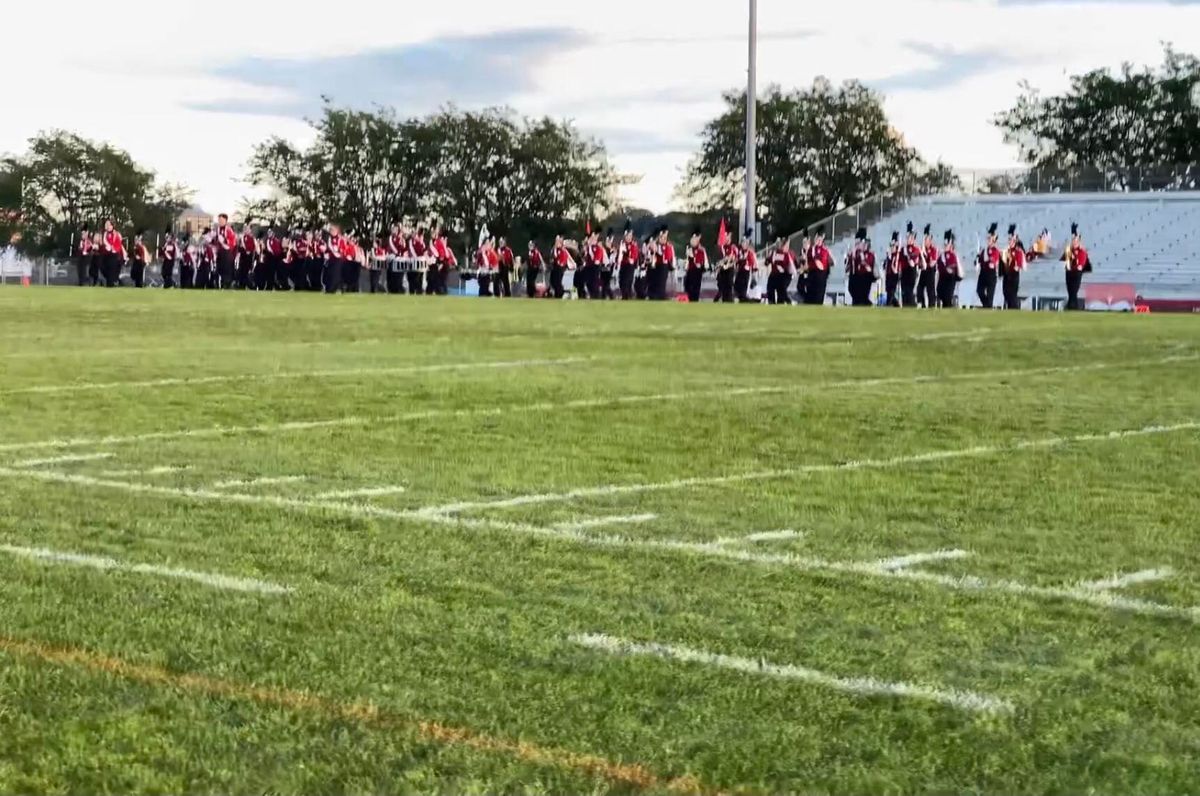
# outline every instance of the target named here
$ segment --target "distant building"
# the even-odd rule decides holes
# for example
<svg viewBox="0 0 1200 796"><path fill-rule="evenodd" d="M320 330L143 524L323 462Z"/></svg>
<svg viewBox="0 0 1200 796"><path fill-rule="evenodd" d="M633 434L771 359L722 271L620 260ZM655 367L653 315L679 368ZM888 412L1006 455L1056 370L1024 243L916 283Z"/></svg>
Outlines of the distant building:
<svg viewBox="0 0 1200 796"><path fill-rule="evenodd" d="M193 206L183 212L176 220L175 226L178 232L188 235L196 235L202 232L204 228L213 226L214 221L213 216L197 206Z"/></svg>

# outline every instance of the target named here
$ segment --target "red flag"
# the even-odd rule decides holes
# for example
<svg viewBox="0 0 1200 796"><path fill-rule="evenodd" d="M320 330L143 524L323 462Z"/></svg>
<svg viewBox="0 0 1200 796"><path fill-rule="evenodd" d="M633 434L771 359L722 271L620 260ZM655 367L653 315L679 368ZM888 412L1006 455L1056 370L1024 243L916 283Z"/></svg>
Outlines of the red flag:
<svg viewBox="0 0 1200 796"><path fill-rule="evenodd" d="M586 226L586 233L589 237L590 236L592 232L592 226L591 228L590 217L587 221Z"/></svg>
<svg viewBox="0 0 1200 796"><path fill-rule="evenodd" d="M726 219L722 218L719 227L717 243L718 247L722 249L726 247L729 241L725 220Z"/></svg>

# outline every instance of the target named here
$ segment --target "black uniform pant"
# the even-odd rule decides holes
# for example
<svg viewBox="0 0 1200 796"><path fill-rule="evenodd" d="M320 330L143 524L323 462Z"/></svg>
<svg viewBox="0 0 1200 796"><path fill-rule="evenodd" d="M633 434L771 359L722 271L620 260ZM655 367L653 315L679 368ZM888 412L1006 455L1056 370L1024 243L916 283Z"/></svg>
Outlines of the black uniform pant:
<svg viewBox="0 0 1200 796"><path fill-rule="evenodd" d="M189 265L183 264L180 269L180 285L181 289L193 289L195 285L196 270L194 265Z"/></svg>
<svg viewBox="0 0 1200 796"><path fill-rule="evenodd" d="M482 297L491 297L492 279L490 273L484 272L480 272L477 278L479 285L479 295Z"/></svg>
<svg viewBox="0 0 1200 796"><path fill-rule="evenodd" d="M614 300L616 296L613 289L613 271L609 268L602 268L600 272L599 283L600 298L607 300Z"/></svg>
<svg viewBox="0 0 1200 796"><path fill-rule="evenodd" d="M333 294L338 292L341 286L342 274L342 261L340 258L330 257L325 261L323 268L322 282L325 294Z"/></svg>
<svg viewBox="0 0 1200 796"><path fill-rule="evenodd" d="M690 303L696 303L700 301L703 278L703 271L699 268L688 268L684 277L684 291Z"/></svg>
<svg viewBox="0 0 1200 796"><path fill-rule="evenodd" d="M347 293L356 293L360 292L360 288L361 264L356 260L348 260L343 260L342 277L342 283L343 291Z"/></svg>
<svg viewBox="0 0 1200 796"><path fill-rule="evenodd" d="M321 257L312 257L307 260L308 284L308 290L315 292L319 292L323 290L323 279L325 271L325 265Z"/></svg>
<svg viewBox="0 0 1200 796"><path fill-rule="evenodd" d="M734 288L735 278L735 272L733 268L723 268L718 270L716 279L717 285L717 295L714 301L719 301L722 303L733 303L735 299L735 292Z"/></svg>
<svg viewBox="0 0 1200 796"><path fill-rule="evenodd" d="M495 297L512 297L512 268L503 265L499 270L495 278L494 291Z"/></svg>
<svg viewBox="0 0 1200 796"><path fill-rule="evenodd" d="M919 306L926 308L934 308L937 306L936 287L936 270L932 267L922 270L920 273L917 286L917 295Z"/></svg>
<svg viewBox="0 0 1200 796"><path fill-rule="evenodd" d="M902 304L903 307L917 307L915 290L918 276L917 269L913 267L904 267L901 271L900 280Z"/></svg>
<svg viewBox="0 0 1200 796"><path fill-rule="evenodd" d="M527 298L538 298L537 285L540 269L527 268L525 275L525 290Z"/></svg>
<svg viewBox="0 0 1200 796"><path fill-rule="evenodd" d="M1009 268L1004 274L1002 286L1005 309L1012 310L1019 310L1021 306L1019 294L1020 288L1020 272Z"/></svg>
<svg viewBox="0 0 1200 796"><path fill-rule="evenodd" d="M238 255L238 259L236 277L236 288L243 290L247 290L251 288L254 262L253 261L254 256L249 253L243 252Z"/></svg>
<svg viewBox="0 0 1200 796"><path fill-rule="evenodd" d="M88 271L88 276L91 286L96 286L100 283L103 264L103 260L102 256L94 254L89 258Z"/></svg>
<svg viewBox="0 0 1200 796"><path fill-rule="evenodd" d="M130 270L131 280L135 288L143 288L145 279L145 263L136 259L131 262Z"/></svg>
<svg viewBox="0 0 1200 796"><path fill-rule="evenodd" d="M88 273L90 265L92 259L90 255L81 255L76 258L76 265L78 286L85 286L87 282Z"/></svg>
<svg viewBox="0 0 1200 796"><path fill-rule="evenodd" d="M943 308L954 308L957 302L957 284L959 280L956 275L941 273L938 278L937 288L938 300L938 305Z"/></svg>
<svg viewBox="0 0 1200 796"><path fill-rule="evenodd" d="M385 281L387 293L391 295L403 295L405 292L405 282L403 273L396 271L389 267L386 276Z"/></svg>
<svg viewBox="0 0 1200 796"><path fill-rule="evenodd" d="M874 282L874 274L865 272L863 273L851 273L848 279L848 283L851 300L853 306L871 306L870 294L872 286Z"/></svg>
<svg viewBox="0 0 1200 796"><path fill-rule="evenodd" d="M421 271L412 271L407 274L408 290L411 295L420 295L423 293L422 284L423 279Z"/></svg>
<svg viewBox="0 0 1200 796"><path fill-rule="evenodd" d="M383 292L381 281L382 271L378 268L372 268L368 270L368 277L369 293L373 294Z"/></svg>
<svg viewBox="0 0 1200 796"><path fill-rule="evenodd" d="M163 281L163 289L170 289L175 287L174 276L175 264L175 260L167 259L161 260L161 270Z"/></svg>
<svg viewBox="0 0 1200 796"><path fill-rule="evenodd" d="M622 300L632 300L634 297L634 284L636 267L632 265L623 265L619 267L618 276L618 281L619 289Z"/></svg>
<svg viewBox="0 0 1200 796"><path fill-rule="evenodd" d="M768 303L773 304L790 305L792 302L788 292L792 281L792 275L785 272L773 272L769 274L767 281L767 291Z"/></svg>
<svg viewBox="0 0 1200 796"><path fill-rule="evenodd" d="M209 275L211 271L211 266L206 263L201 263L196 269L194 277L194 285L196 289L204 290L209 287Z"/></svg>
<svg viewBox="0 0 1200 796"><path fill-rule="evenodd" d="M585 267L584 272L584 281L589 298L596 300L601 299L600 290L600 269L598 265L594 264Z"/></svg>
<svg viewBox="0 0 1200 796"><path fill-rule="evenodd" d="M550 292L553 297L557 299L563 298L565 294L564 281L564 276L565 270L562 266L554 265L550 271Z"/></svg>
<svg viewBox="0 0 1200 796"><path fill-rule="evenodd" d="M820 270L811 270L808 274L807 278L806 295L806 303L810 305L824 305L826 297L828 278L828 271Z"/></svg>
<svg viewBox="0 0 1200 796"><path fill-rule="evenodd" d="M655 301L665 301L667 297L667 283L671 267L665 264L653 267L648 274L649 284L649 299Z"/></svg>
<svg viewBox="0 0 1200 796"><path fill-rule="evenodd" d="M898 272L888 270L885 275L885 287L887 303L888 307L899 307L901 306L897 293L899 287L901 276Z"/></svg>
<svg viewBox="0 0 1200 796"><path fill-rule="evenodd" d="M106 287L119 287L120 274L122 267L122 258L117 254L110 253L104 256L103 265L103 274Z"/></svg>
<svg viewBox="0 0 1200 796"><path fill-rule="evenodd" d="M577 268L573 273L573 278L572 285L577 297L581 299L587 298L586 266L582 268Z"/></svg>
<svg viewBox="0 0 1200 796"><path fill-rule="evenodd" d="M217 256L217 267L218 285L220 289L228 290L233 288L234 264L235 255L233 251L219 250Z"/></svg>
<svg viewBox="0 0 1200 796"><path fill-rule="evenodd" d="M980 272L977 282L977 295L983 308L990 309L994 307L994 302L997 279L997 274L995 270L985 269Z"/></svg>
<svg viewBox="0 0 1200 796"><path fill-rule="evenodd" d="M1083 277L1083 271L1075 270L1071 269L1066 272L1066 286L1068 297L1066 310L1080 310L1085 309L1080 302L1079 295L1081 289Z"/></svg>
<svg viewBox="0 0 1200 796"><path fill-rule="evenodd" d="M751 276L751 272L744 269L737 269L734 281L734 292L739 303L747 303L751 301L748 294Z"/></svg>
<svg viewBox="0 0 1200 796"><path fill-rule="evenodd" d="M647 300L649 293L649 284L648 271L645 269L640 269L636 272L633 284L634 294L637 300Z"/></svg>

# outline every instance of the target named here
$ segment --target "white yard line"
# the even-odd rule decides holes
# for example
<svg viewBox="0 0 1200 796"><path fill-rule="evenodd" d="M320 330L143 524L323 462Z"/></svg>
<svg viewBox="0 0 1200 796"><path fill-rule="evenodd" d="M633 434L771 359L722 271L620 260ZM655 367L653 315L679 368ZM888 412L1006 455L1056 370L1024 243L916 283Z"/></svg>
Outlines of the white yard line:
<svg viewBox="0 0 1200 796"><path fill-rule="evenodd" d="M744 544L751 544L777 541L796 540L804 537L806 533L790 530L756 533L739 537L725 537L717 540L711 544L723 547Z"/></svg>
<svg viewBox="0 0 1200 796"><path fill-rule="evenodd" d="M341 500L362 497L375 497L402 494L408 490L405 486L385 486L327 492L315 496L315 500Z"/></svg>
<svg viewBox="0 0 1200 796"><path fill-rule="evenodd" d="M12 466L20 468L33 468L53 466L66 464L83 463L114 458L115 454L109 453L97 453L93 454L83 454L48 458L30 459L17 462Z"/></svg>
<svg viewBox="0 0 1200 796"><path fill-rule="evenodd" d="M783 479L815 474L854 470L885 469L906 465L987 456L1024 450L1053 448L1071 444L1104 441L1117 441L1128 438L1200 429L1200 422L1189 422L1168 426L1152 426L1144 428L1103 433L1020 441L1008 445L978 446L879 459L868 459L848 462L808 465L791 468L714 476L701 476L654 483L614 484L580 488L564 492L523 495L486 501L465 501L423 508L417 511L421 516L449 515L469 511L493 510L541 504L568 502L585 498L658 492L752 481Z"/></svg>
<svg viewBox="0 0 1200 796"><path fill-rule="evenodd" d="M99 447L168 440L218 438L241 435L298 433L332 428L363 426L443 418L454 419L501 416L516 413L613 408L631 405L697 400L707 398L732 398L759 395L796 395L843 389L859 389L1058 374L1121 368L1147 367L1200 359L1200 355L1186 355L1147 361L1093 364L873 379L814 382L800 385L729 388L543 402L522 405L456 409L430 409L385 416L346 416L328 419L236 426L198 428L131 435L88 438L63 438L37 441L0 444L0 453L30 450L52 450L79 447Z"/></svg>
<svg viewBox="0 0 1200 796"><path fill-rule="evenodd" d="M363 368L267 373L254 373L201 377L181 377L139 381L62 384L56 385L44 385L0 391L0 395L39 394L53 394L178 386L196 386L237 382L252 382L301 379L331 379L362 376L382 376L478 370L493 370L532 367L568 365L591 361L595 358L572 357L560 359L535 359L483 362L449 363L415 366Z"/></svg>
<svg viewBox="0 0 1200 796"><path fill-rule="evenodd" d="M615 525L640 524L651 522L659 518L657 514L638 514L636 515L606 516L556 524L554 528L562 531L577 532Z"/></svg>
<svg viewBox="0 0 1200 796"><path fill-rule="evenodd" d="M1168 579L1174 575L1174 571L1168 567L1151 569L1122 575L1117 575L1110 578L1096 581L1086 582L1079 584L1080 589L1092 591L1106 591L1117 590L1144 583L1156 582Z"/></svg>
<svg viewBox="0 0 1200 796"><path fill-rule="evenodd" d="M971 556L968 552L960 550L947 550L930 553L922 553L885 559L875 562L881 570L890 571L897 571L928 563L961 559Z"/></svg>
<svg viewBox="0 0 1200 796"><path fill-rule="evenodd" d="M107 470L99 472L97 476L108 478L146 477L171 474L189 471L187 466L161 466L147 469L117 470Z"/></svg>
<svg viewBox="0 0 1200 796"><path fill-rule="evenodd" d="M308 476L278 476L276 477L263 477L252 479L233 479L219 482L212 485L208 488L215 491L237 488L251 488L263 486L289 484L302 482L308 480Z"/></svg>
<svg viewBox="0 0 1200 796"><path fill-rule="evenodd" d="M752 675L803 682L859 696L883 696L909 698L934 702L970 712L1007 714L1014 711L1014 705L1006 700L960 689L934 687L902 682L891 682L869 677L841 677L802 666L770 663L763 660L719 654L680 646L656 643L642 643L598 634L583 634L570 637L573 643L591 649L622 657L650 657L701 665Z"/></svg>
<svg viewBox="0 0 1200 796"><path fill-rule="evenodd" d="M267 594L284 594L293 592L292 588L260 580L146 564L133 564L106 557L9 545L0 545L0 552L14 556L48 563L84 567L105 571L115 571L191 581L216 589Z"/></svg>

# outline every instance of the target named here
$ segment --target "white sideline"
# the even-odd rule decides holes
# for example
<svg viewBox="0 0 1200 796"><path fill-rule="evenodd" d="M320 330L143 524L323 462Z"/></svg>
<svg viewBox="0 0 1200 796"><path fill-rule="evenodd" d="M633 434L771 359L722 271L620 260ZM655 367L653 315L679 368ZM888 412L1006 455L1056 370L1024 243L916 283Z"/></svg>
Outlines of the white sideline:
<svg viewBox="0 0 1200 796"><path fill-rule="evenodd" d="M0 544L0 552L15 556L49 563L85 567L106 571L118 571L192 581L215 589L266 594L285 594L293 592L292 588L254 579L236 577L147 564L131 564L107 557L55 551L41 548L31 548Z"/></svg>
<svg viewBox="0 0 1200 796"><path fill-rule="evenodd" d="M1078 587L1086 590L1101 591L1119 590L1130 586L1144 583L1161 581L1174 576L1174 571L1168 567L1163 568L1149 569L1123 575L1116 575L1107 579L1081 583Z"/></svg>
<svg viewBox="0 0 1200 796"><path fill-rule="evenodd" d="M636 514L638 515L606 516L556 524L553 529L569 532L577 532L614 525L625 524L638 524L652 522L659 517L655 514Z"/></svg>
<svg viewBox="0 0 1200 796"><path fill-rule="evenodd" d="M875 562L880 569L888 571L897 571L913 567L921 564L934 562L960 559L969 557L970 553L960 550L948 550L931 553L921 553L885 559Z"/></svg>
<svg viewBox="0 0 1200 796"><path fill-rule="evenodd" d="M805 533L792 530L782 530L769 532L756 533L739 537L722 537L711 544L721 547L725 547L742 544L750 544L775 541L795 540L805 537Z"/></svg>
<svg viewBox="0 0 1200 796"><path fill-rule="evenodd" d="M109 453L96 453L94 454L85 454L25 460L14 463L13 467L24 468L31 468L51 466L63 464L83 463L114 458L115 454Z"/></svg>
<svg viewBox="0 0 1200 796"><path fill-rule="evenodd" d="M315 496L317 500L341 500L359 497L373 497L386 496L404 493L408 490L405 486L392 486L372 487L322 493Z"/></svg>
<svg viewBox="0 0 1200 796"><path fill-rule="evenodd" d="M547 401L510 407L491 407L456 409L433 409L376 417L350 416L319 420L268 423L245 426L212 427L95 438L69 438L0 444L0 452L108 446L180 439L203 439L248 434L286 433L332 428L408 422L429 419L498 416L518 412L538 412L571 409L594 409L673 401L686 401L707 398L728 398L758 395L792 395L840 389L855 389L1056 374L1117 368L1136 368L1200 359L1200 355L1187 355L1147 361L1111 363L918 376L819 382L797 385L717 389L559 401Z"/></svg>
<svg viewBox="0 0 1200 796"><path fill-rule="evenodd" d="M1014 712L1014 705L1009 701L966 690L933 687L901 682L889 682L870 677L845 678L801 666L769 663L763 660L726 655L661 643L643 643L597 634L573 635L570 640L580 646L622 657L634 656L651 657L709 666L754 675L798 681L860 696L886 696L910 698L931 701L970 712L1007 714Z"/></svg>
<svg viewBox="0 0 1200 796"><path fill-rule="evenodd" d="M838 463L809 465L783 469L714 476L701 476L654 483L614 484L580 488L564 492L523 495L487 501L466 501L418 509L417 513L423 517L454 514L469 511L493 510L532 505L572 501L583 498L645 493L762 480L770 480L841 471L890 468L905 465L977 457L1024 450L1053 448L1070 444L1100 441L1115 441L1133 437L1188 431L1200 429L1200 422L1193 421L1167 426L1151 426L1140 429L1123 430L1104 433L1021 441L1007 445L984 446L938 451L881 459L870 459Z"/></svg>
<svg viewBox="0 0 1200 796"><path fill-rule="evenodd" d="M234 479L223 481L213 484L209 488L215 491L230 489L237 487L250 488L261 486L291 484L308 480L308 476L278 476L276 477L263 477L252 479Z"/></svg>
<svg viewBox="0 0 1200 796"><path fill-rule="evenodd" d="M131 388L148 388L174 386L195 386L236 382L250 382L301 379L318 379L363 376L401 375L455 371L501 369L544 366L558 366L590 361L596 358L571 357L559 359L535 359L483 362L449 363L415 366L363 368L267 373L234 374L193 378L179 377L140 381L44 385L0 391L0 395L39 394L53 394L115 390Z"/></svg>

